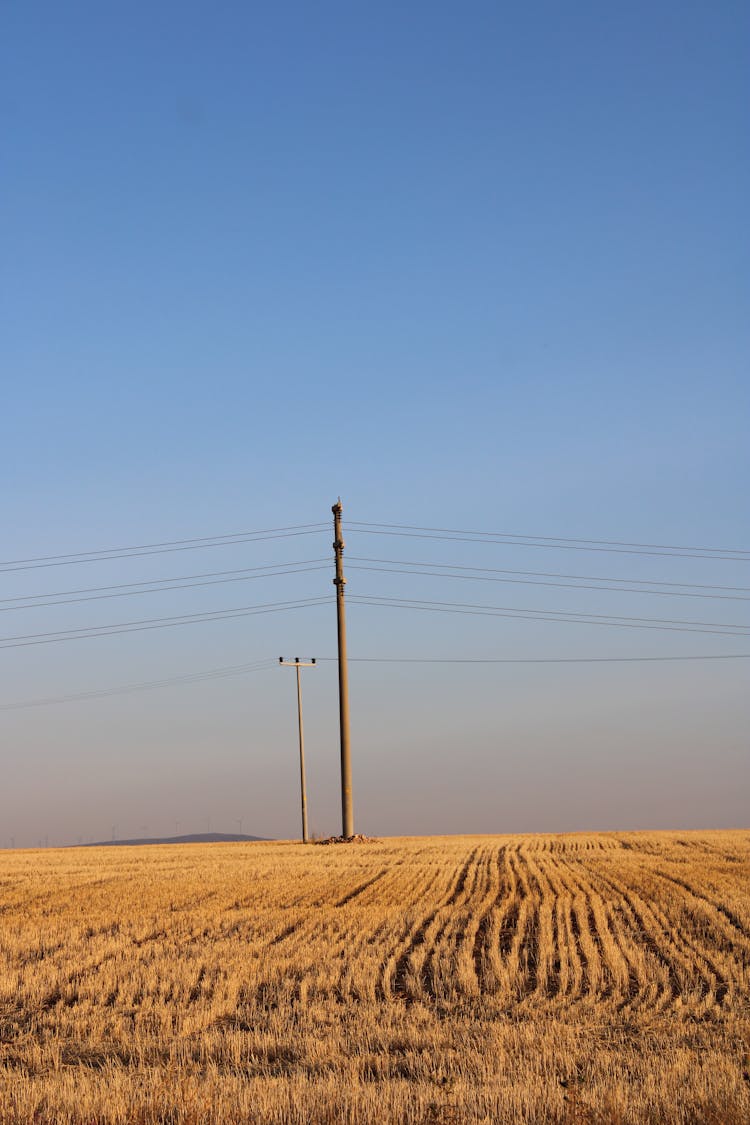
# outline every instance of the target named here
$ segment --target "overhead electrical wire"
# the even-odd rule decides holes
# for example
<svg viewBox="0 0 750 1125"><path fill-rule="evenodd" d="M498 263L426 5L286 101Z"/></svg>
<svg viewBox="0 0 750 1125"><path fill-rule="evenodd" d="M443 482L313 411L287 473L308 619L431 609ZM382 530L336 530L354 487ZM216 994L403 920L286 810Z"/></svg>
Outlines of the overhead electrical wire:
<svg viewBox="0 0 750 1125"><path fill-rule="evenodd" d="M661 662L729 660L750 659L750 652L737 654L709 654L601 657L524 658L471 658L395 657L348 657L349 662L387 663L442 664L579 664ZM326 663L337 662L337 657L317 657L316 663Z"/></svg>
<svg viewBox="0 0 750 1125"><path fill-rule="evenodd" d="M168 617L147 619L44 633L11 636L0 639L0 650L36 645L138 632L189 624L232 619L257 614L278 612L329 603L334 599L329 595L284 602L271 603Z"/></svg>
<svg viewBox="0 0 750 1125"><path fill-rule="evenodd" d="M348 657L350 663L468 665L487 664L492 665L601 664L685 662L718 661L750 659L750 653L731 654L705 654L603 657L545 657L541 658L493 657ZM113 687L10 703L0 704L0 712L37 708L73 702L82 702L168 687L211 681L266 670L277 667L277 658L266 658L245 664L225 666L204 671ZM337 663L338 657L317 657L317 664Z"/></svg>
<svg viewBox="0 0 750 1125"><path fill-rule="evenodd" d="M454 542L464 542L500 545L638 555L657 557L707 559L740 562L750 562L750 552L731 551L717 548L695 549L672 548L660 545L621 544L617 541L581 540L533 536L522 536L509 533L463 531L448 529L422 529L412 525L365 524L350 520L347 524L347 531L354 534L383 535Z"/></svg>
<svg viewBox="0 0 750 1125"><path fill-rule="evenodd" d="M346 555L351 570L562 588L739 601L749 601L750 587L617 578ZM732 549L544 536L348 521L347 530L355 534L384 535L442 541L601 552L669 558L689 558L750 562L750 552ZM750 635L750 625L523 608L352 593L346 599L357 605L519 619L744 637ZM12 597L0 599L0 612L72 604L215 585L322 570L330 564L329 558L312 558L288 562ZM327 522L281 527L21 559L0 562L0 573L131 558L320 534L330 530ZM120 622L47 632L0 637L0 649L87 639L306 608L333 602L331 595ZM647 656L442 658L438 657L350 657L351 662L418 664L574 664L641 663L750 659L750 653ZM0 712L89 700L245 674L275 666L275 660L268 659L114 687L0 705ZM336 657L319 657L319 663L333 662Z"/></svg>
<svg viewBox="0 0 750 1125"><path fill-rule="evenodd" d="M408 562L400 560L370 559L362 556L362 561L377 563L397 563L397 566L362 566L359 562L360 556L347 556L347 569L384 573L409 574L432 577L440 577L570 589L599 590L609 592L643 594L717 600L750 601L750 597L745 597L739 594L711 594L700 592L690 592L686 589L674 590L648 589L652 585L673 585L688 586L689 584L647 582L641 579L640 588L602 584L606 582L631 582L626 579L599 579L594 576L560 575L550 574L549 577L579 579L590 578L592 584L583 582L537 581L530 577L499 577L499 575L545 575L545 572L496 570L458 565ZM750 594L750 588L698 586L697 590L714 589L747 589ZM426 565L430 570L416 569ZM456 573L456 571L468 571L472 573Z"/></svg>
<svg viewBox="0 0 750 1125"><path fill-rule="evenodd" d="M721 622L712 622L678 619L667 619L626 615L602 614L590 614L580 611L559 611L544 609L538 610L532 607L517 607L477 605L473 603L460 603L414 598L402 599L384 595L389 600L415 602L422 602L426 604L453 607L487 609L508 612L539 613L587 618L611 619L673 625L686 625L702 627L718 627L733 630L750 630L750 625ZM356 595L362 597L380 597L380 595L366 595Z"/></svg>
<svg viewBox="0 0 750 1125"><path fill-rule="evenodd" d="M504 568L472 567L463 564L445 563L434 563L423 560L384 559L347 554L347 560L354 559L358 561L379 562L396 565L413 566L426 566L452 570L468 570L482 573L578 579L589 581L623 583L638 585L672 586L681 588L750 593L750 587L697 583L674 582L655 579L620 578L609 576L600 576L569 574L564 572L554 572L523 570L512 570Z"/></svg>
<svg viewBox="0 0 750 1125"><path fill-rule="evenodd" d="M28 595L14 598L0 599L0 613L15 610L74 604L102 600L237 582L260 578L282 577L288 574L306 573L327 568L328 559L300 560L296 563L273 564L268 566L207 573L108 586L36 595ZM43 601L35 600L41 598L60 599ZM193 581L189 579L207 579L204 581Z"/></svg>
<svg viewBox="0 0 750 1125"><path fill-rule="evenodd" d="M349 603L372 605L479 616L491 616L515 619L561 622L579 624L590 624L671 631L702 633L726 636L750 636L750 630L744 631L747 627L715 623L693 622L667 619L623 617L535 609L478 605L470 603L445 602L389 597L374 595L349 595Z"/></svg>
<svg viewBox="0 0 750 1125"><path fill-rule="evenodd" d="M512 533L506 532L467 530L392 523L374 523L370 521L348 521L347 526L356 527L387 528L461 535L476 535L524 540L539 540L554 543L571 543L653 549L672 551L685 551L707 553L716 553L745 556L750 560L750 550L719 547L646 543L604 539L579 538Z"/></svg>
<svg viewBox="0 0 750 1125"><path fill-rule="evenodd" d="M347 555L347 565L350 569L382 571L386 573L412 573L425 576L438 577L444 573L446 577L471 578L477 575L492 581L577 589L587 589L712 599L748 601L742 594L750 594L750 587L741 587L573 574L483 567L364 556ZM209 580L241 581L249 577L302 572L296 568L324 569L330 562L326 556L254 567L195 573L131 582L52 591L0 598L0 612L10 609L22 609L131 596L137 594L215 584ZM549 578L571 580L571 584L535 580ZM376 563L378 568L363 567L359 563ZM647 589L655 586L660 587L669 586L677 589ZM406 570L387 569L403 566ZM703 591L724 591L720 593L707 593ZM596 585L581 585L585 581ZM643 589L628 589L634 586Z"/></svg>
<svg viewBox="0 0 750 1125"><path fill-rule="evenodd" d="M750 550L733 548L639 542L610 539L582 538L427 526L396 523L349 520L346 525L352 533L389 534L460 541L491 542L508 545L515 543L522 546L546 546L563 549L598 549L620 553L657 553L663 557L685 557L718 558L730 561L750 561ZM330 526L326 521L308 523L206 536L141 543L0 561L0 572L47 566L69 565L75 563L105 561L109 559L240 544L245 542L326 532Z"/></svg>
<svg viewBox="0 0 750 1125"><path fill-rule="evenodd" d="M222 536L217 536L125 547L12 560L0 563L0 573L4 573L57 566L108 561L113 559L143 557L152 555L235 545L308 535L319 534L328 528L327 524L298 525L253 532L240 532Z"/></svg>
<svg viewBox="0 0 750 1125"><path fill-rule="evenodd" d="M602 614L590 614L579 611L559 611L529 607L496 606L369 594L349 595L349 602L394 608L417 609L485 616L501 616L505 618L657 629L671 631L710 633L717 635L732 636L750 635L750 628L743 624ZM313 597L185 614L85 626L69 629L0 637L0 650L77 639L91 639L95 637L170 627L183 624L223 620L257 613L272 612L326 603L332 600L328 594Z"/></svg>
<svg viewBox="0 0 750 1125"><path fill-rule="evenodd" d="M731 561L750 561L750 551L730 548L689 546L596 539L545 536L493 531L484 531L402 524L359 521L347 521L347 528L354 533L399 535L407 537L443 539L447 541L462 541L571 549L611 551L617 553L652 554L664 557L716 558ZM320 533L328 530L328 522L319 522L180 539L141 543L114 547L0 561L0 573L52 566L69 565L212 547L238 545L242 543Z"/></svg>
<svg viewBox="0 0 750 1125"><path fill-rule="evenodd" d="M150 681L144 681L112 688L96 689L88 691L0 705L0 711L20 710L78 701L86 701L100 699L123 694L128 694L171 686L176 686L221 679L237 675L242 675L275 667L275 661L269 658L243 664L226 666L197 673L191 673Z"/></svg>

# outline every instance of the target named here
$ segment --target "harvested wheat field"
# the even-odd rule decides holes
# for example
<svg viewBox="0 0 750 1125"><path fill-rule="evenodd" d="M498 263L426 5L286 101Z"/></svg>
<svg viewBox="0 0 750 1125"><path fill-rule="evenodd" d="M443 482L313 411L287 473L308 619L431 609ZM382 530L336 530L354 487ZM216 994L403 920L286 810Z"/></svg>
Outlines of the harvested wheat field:
<svg viewBox="0 0 750 1125"><path fill-rule="evenodd" d="M3 1123L206 1123L559 1122L748 1123L750 1113L750 832L395 839L329 847L288 843L84 849L1 853L0 1118Z"/></svg>

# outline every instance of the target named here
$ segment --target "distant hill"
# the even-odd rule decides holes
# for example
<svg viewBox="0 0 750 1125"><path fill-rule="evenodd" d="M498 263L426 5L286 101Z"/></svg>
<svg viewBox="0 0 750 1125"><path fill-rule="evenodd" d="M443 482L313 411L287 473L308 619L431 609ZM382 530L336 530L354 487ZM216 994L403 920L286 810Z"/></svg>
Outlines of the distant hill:
<svg viewBox="0 0 750 1125"><path fill-rule="evenodd" d="M163 838L143 838L108 840L74 846L93 847L129 846L204 843L223 842L249 842L266 840L266 838L236 833L199 833Z"/></svg>

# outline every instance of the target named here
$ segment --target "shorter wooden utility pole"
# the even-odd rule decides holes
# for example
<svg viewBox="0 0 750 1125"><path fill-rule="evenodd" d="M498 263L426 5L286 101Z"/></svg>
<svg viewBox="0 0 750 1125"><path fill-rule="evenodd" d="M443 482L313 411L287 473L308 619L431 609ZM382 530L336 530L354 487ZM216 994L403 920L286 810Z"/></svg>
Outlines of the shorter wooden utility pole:
<svg viewBox="0 0 750 1125"><path fill-rule="evenodd" d="M314 658L307 662L300 661L299 657L295 657L294 661L285 661L283 657L279 657L279 665L296 667L297 685L299 743L302 824L302 843L308 843L308 831L304 747L304 738L300 668L305 667L312 667L317 663Z"/></svg>

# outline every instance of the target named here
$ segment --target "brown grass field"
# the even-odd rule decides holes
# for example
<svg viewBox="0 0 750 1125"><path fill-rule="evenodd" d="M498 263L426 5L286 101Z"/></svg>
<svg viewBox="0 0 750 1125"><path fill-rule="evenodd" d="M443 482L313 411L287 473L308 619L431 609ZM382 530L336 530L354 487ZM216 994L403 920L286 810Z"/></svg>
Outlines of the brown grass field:
<svg viewBox="0 0 750 1125"><path fill-rule="evenodd" d="M327 847L286 843L53 850L0 853L0 1121L43 1125L251 1123L583 1123L750 1123L750 831L396 839Z"/></svg>

